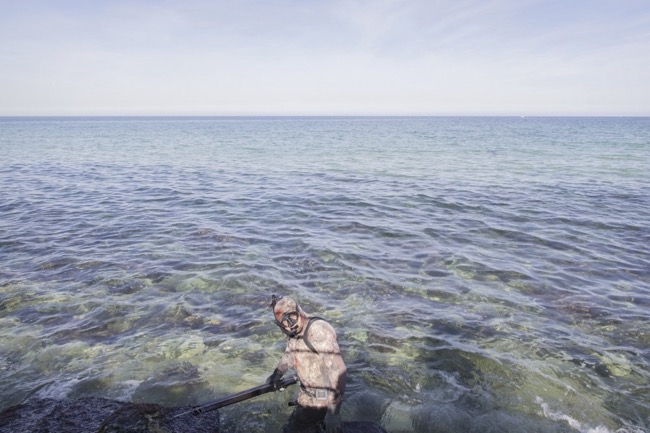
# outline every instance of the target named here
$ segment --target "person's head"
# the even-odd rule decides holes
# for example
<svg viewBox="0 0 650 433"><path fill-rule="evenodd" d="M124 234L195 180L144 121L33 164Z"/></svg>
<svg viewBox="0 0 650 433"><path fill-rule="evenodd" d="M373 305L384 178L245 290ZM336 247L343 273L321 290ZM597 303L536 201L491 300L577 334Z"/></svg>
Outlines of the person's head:
<svg viewBox="0 0 650 433"><path fill-rule="evenodd" d="M299 305L291 298L277 297L273 294L271 305L274 314L275 322L286 335L291 338L294 338L301 333L305 323L306 315Z"/></svg>

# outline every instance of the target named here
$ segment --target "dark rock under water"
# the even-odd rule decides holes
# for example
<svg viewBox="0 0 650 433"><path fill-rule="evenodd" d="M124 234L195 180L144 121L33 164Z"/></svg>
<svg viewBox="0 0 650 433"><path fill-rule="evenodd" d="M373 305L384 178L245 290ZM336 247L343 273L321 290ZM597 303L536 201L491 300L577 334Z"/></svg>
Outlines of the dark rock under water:
<svg viewBox="0 0 650 433"><path fill-rule="evenodd" d="M168 408L154 404L138 404L93 397L73 400L32 399L22 404L11 407L0 413L0 433L52 433L56 432L79 433L220 433L220 416L218 411L209 412L199 416L190 415L178 416L190 411L190 407Z"/></svg>
<svg viewBox="0 0 650 433"><path fill-rule="evenodd" d="M73 400L31 399L22 404L17 405L0 412L0 433L164 433L220 433L221 425L219 411L213 411L197 416L191 414L192 407L169 408L154 404L142 404L122 402L108 399L91 397ZM349 433L388 433L377 424L368 422L344 422L344 432Z"/></svg>

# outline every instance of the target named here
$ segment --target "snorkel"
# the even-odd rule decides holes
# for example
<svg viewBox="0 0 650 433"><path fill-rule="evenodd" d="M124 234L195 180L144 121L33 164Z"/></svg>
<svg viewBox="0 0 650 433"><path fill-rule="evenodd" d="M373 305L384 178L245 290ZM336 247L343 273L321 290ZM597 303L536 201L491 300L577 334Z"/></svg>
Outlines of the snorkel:
<svg viewBox="0 0 650 433"><path fill-rule="evenodd" d="M296 338L299 333L299 326L300 308L296 302L287 298L285 303L294 303L294 309L286 311L281 315L281 320L274 319L275 324L282 330L282 332L290 338ZM273 295L270 306L272 308L275 318L275 308L277 303L284 298Z"/></svg>

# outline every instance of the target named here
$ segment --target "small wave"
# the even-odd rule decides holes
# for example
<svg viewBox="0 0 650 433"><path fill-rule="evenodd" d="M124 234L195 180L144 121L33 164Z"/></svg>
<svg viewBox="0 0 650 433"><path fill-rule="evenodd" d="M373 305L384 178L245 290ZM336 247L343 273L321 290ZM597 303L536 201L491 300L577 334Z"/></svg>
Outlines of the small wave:
<svg viewBox="0 0 650 433"><path fill-rule="evenodd" d="M116 384L115 388L118 392L118 395L116 397L117 400L127 401L131 400L136 391L143 381L139 380L126 380L120 382Z"/></svg>
<svg viewBox="0 0 650 433"><path fill-rule="evenodd" d="M36 397L43 399L50 398L54 399L59 400L65 399L76 385L82 381L78 378L73 378L66 381L57 381L50 384L42 388L36 393Z"/></svg>
<svg viewBox="0 0 650 433"><path fill-rule="evenodd" d="M542 409L544 417L545 417L554 421L564 421L572 428L582 433L647 433L643 430L635 427L626 427L615 430L611 430L604 426L600 425L595 427L591 427L584 424L572 417L559 411L555 411L551 410L548 404L544 402L541 397L537 396L536 399L536 403L539 404Z"/></svg>

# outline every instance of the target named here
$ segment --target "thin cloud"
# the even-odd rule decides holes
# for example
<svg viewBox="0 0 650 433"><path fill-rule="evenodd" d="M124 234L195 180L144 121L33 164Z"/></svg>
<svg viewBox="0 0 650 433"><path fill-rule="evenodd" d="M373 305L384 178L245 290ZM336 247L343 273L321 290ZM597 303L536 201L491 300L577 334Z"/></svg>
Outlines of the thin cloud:
<svg viewBox="0 0 650 433"><path fill-rule="evenodd" d="M262 1L256 0L228 1L187 0L183 2L141 0L108 2L46 1L16 2L0 5L0 102L0 114L559 114L650 114L649 62L645 53L650 52L650 7L639 1L574 1L500 0L414 1L400 0Z"/></svg>

